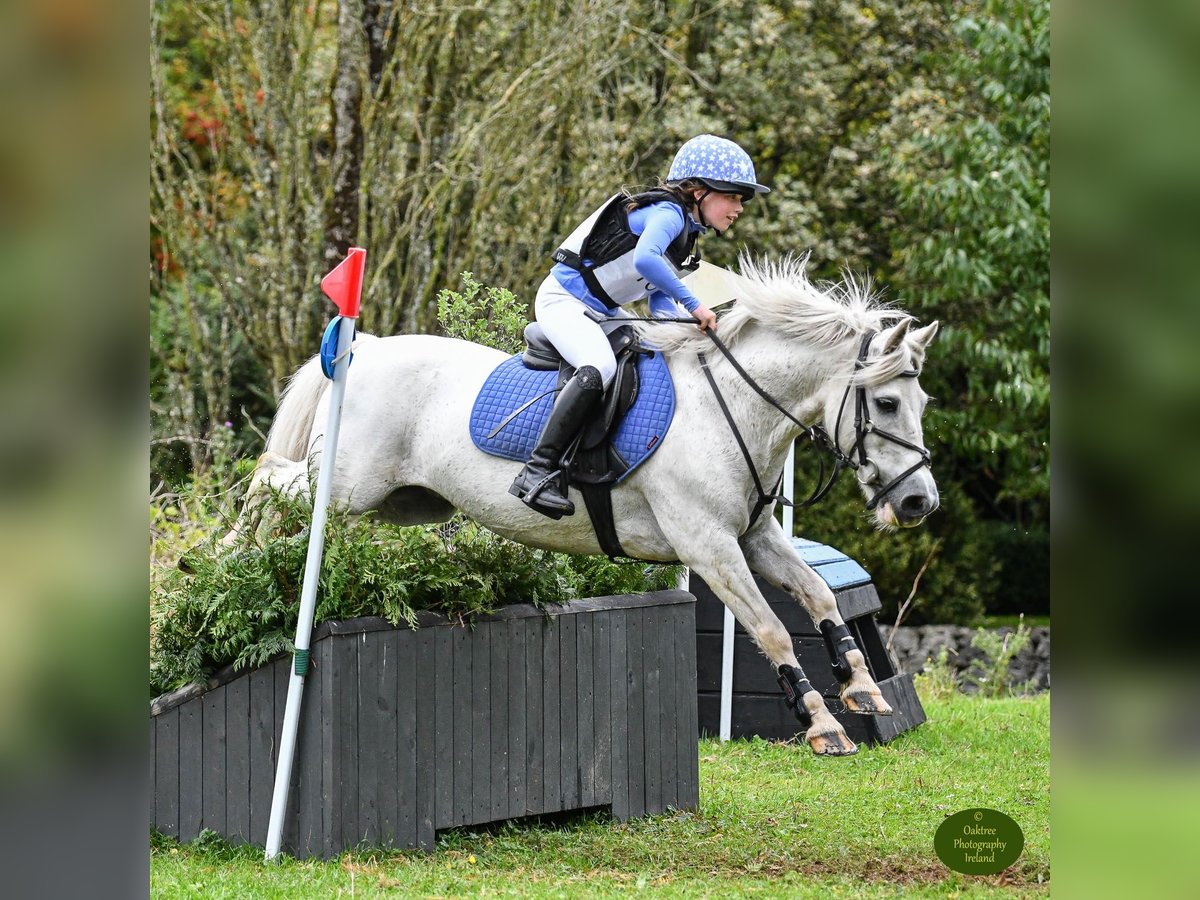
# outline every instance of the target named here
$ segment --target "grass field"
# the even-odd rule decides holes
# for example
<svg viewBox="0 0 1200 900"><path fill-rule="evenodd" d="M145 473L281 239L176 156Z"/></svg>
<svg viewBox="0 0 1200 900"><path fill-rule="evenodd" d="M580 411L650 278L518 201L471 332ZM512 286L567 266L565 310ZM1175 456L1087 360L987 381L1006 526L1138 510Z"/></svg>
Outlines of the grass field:
<svg viewBox="0 0 1200 900"><path fill-rule="evenodd" d="M443 833L435 853L363 851L325 862L291 860L265 865L260 849L202 840L186 845L152 836L151 889L153 897L299 897L454 896L617 897L632 893L687 897L1049 896L1049 696L990 700L960 696L924 702L930 722L883 747L864 747L856 757L838 760L816 759L805 746L737 741L700 743L700 809L618 824L601 815L560 824L526 824ZM999 809L1015 819L1025 833L1024 853L1009 870L992 877L968 877L948 871L933 854L933 834L944 816L976 805Z"/></svg>

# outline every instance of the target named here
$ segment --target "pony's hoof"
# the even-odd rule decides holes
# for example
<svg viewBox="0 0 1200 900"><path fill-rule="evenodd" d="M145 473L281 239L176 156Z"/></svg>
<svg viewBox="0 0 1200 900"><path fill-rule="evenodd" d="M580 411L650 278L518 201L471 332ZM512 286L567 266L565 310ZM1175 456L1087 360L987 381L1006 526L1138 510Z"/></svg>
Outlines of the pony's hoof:
<svg viewBox="0 0 1200 900"><path fill-rule="evenodd" d="M894 712L880 692L857 691L844 694L842 699L848 711L858 714L866 714L890 716Z"/></svg>
<svg viewBox="0 0 1200 900"><path fill-rule="evenodd" d="M855 755L858 751L858 747L843 731L824 734L812 735L808 736L807 740L815 755L830 757L841 757Z"/></svg>

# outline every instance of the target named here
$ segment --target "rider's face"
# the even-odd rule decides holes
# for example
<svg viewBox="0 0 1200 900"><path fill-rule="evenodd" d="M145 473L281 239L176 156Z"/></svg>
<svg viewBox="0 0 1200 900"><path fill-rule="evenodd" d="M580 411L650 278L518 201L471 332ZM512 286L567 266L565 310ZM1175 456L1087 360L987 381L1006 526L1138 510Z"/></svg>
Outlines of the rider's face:
<svg viewBox="0 0 1200 900"><path fill-rule="evenodd" d="M743 208L743 202L741 196L736 193L721 193L712 190L700 200L700 210L703 215L703 221L713 228L722 233L731 227ZM697 192L696 196L700 196L702 192Z"/></svg>

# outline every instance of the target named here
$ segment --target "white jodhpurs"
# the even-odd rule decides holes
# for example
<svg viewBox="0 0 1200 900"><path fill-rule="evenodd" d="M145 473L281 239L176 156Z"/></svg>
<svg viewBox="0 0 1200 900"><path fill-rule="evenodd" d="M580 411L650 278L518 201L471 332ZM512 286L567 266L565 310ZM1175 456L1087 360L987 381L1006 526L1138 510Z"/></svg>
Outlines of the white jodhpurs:
<svg viewBox="0 0 1200 900"><path fill-rule="evenodd" d="M572 295L551 275L546 278L538 290L535 302L535 316L545 335L564 359L573 367L593 366L599 371L605 388L609 386L616 372L616 361L608 339L600 325L586 316L589 308L580 300ZM613 315L628 315L623 310Z"/></svg>

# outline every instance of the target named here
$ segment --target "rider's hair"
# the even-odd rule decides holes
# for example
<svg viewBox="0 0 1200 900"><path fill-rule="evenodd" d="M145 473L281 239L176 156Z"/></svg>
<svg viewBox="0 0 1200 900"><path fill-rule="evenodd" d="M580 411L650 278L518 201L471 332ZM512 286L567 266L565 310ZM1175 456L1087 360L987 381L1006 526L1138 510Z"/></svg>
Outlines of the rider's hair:
<svg viewBox="0 0 1200 900"><path fill-rule="evenodd" d="M697 179L690 178L681 180L667 181L659 181L654 189L668 193L674 197L684 209L690 212L693 208L695 201L693 191L706 189L706 185ZM635 195L630 195L629 201L626 205L626 213L631 212L654 201L653 197L638 200Z"/></svg>

